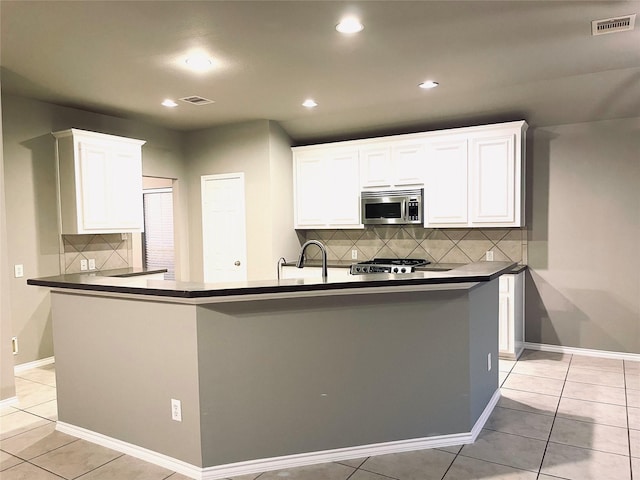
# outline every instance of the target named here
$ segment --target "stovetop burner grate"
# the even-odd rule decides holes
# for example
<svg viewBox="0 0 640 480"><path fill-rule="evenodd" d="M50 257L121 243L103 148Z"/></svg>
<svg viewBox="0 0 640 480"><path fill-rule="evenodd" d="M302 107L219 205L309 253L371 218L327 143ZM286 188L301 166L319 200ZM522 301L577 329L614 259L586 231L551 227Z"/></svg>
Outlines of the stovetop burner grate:
<svg viewBox="0 0 640 480"><path fill-rule="evenodd" d="M424 259L418 259L406 258L402 259L394 258L375 258L369 261L361 262L362 264L383 265L388 265L419 266L429 264L430 262Z"/></svg>
<svg viewBox="0 0 640 480"><path fill-rule="evenodd" d="M352 265L350 270L351 274L380 273L411 273L415 271L415 267L426 265L430 263L428 260L407 258L402 259L394 258L373 258L375 259L357 263Z"/></svg>

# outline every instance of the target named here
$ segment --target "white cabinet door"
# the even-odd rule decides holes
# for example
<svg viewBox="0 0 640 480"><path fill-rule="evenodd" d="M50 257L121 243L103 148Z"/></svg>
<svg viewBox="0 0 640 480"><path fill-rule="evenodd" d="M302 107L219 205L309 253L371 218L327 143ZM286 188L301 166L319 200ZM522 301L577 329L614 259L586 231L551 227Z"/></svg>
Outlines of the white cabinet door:
<svg viewBox="0 0 640 480"><path fill-rule="evenodd" d="M385 145L379 145L377 146L360 148L360 158L361 172L360 183L363 188L371 187L378 188L391 187L392 183L392 175L391 150L389 146Z"/></svg>
<svg viewBox="0 0 640 480"><path fill-rule="evenodd" d="M471 138L470 173L471 211L471 223L476 225L517 226L515 198L516 192L515 134L511 133L484 137Z"/></svg>
<svg viewBox="0 0 640 480"><path fill-rule="evenodd" d="M80 190L79 215L82 222L82 228L86 230L95 230L104 229L109 226L109 199L107 179L109 175L108 166L108 152L101 147L91 145L80 141L79 146L80 163L79 161L81 181L77 183Z"/></svg>
<svg viewBox="0 0 640 480"><path fill-rule="evenodd" d="M455 138L451 140L442 139L430 142L427 147L427 170L425 186L425 226L430 228L442 226L466 226L468 222L468 143L466 138Z"/></svg>
<svg viewBox="0 0 640 480"><path fill-rule="evenodd" d="M524 271L517 274L506 274L499 277L499 355L504 358L511 359L517 359L521 354L524 349L524 290L525 274Z"/></svg>
<svg viewBox="0 0 640 480"><path fill-rule="evenodd" d="M63 234L113 233L120 232L143 232L142 168L142 146L144 141L73 129L54 133L57 140L58 178L58 187Z"/></svg>
<svg viewBox="0 0 640 480"><path fill-rule="evenodd" d="M360 168L358 149L352 148L334 148L332 149L315 149L307 151L295 151L294 157L295 175L294 196L295 228L364 228L360 222L360 190L359 186Z"/></svg>
<svg viewBox="0 0 640 480"><path fill-rule="evenodd" d="M124 146L116 146L112 152L110 159L109 177L107 195L112 224L129 231L139 229L144 223L144 215L142 189L142 166L140 156L140 150Z"/></svg>
<svg viewBox="0 0 640 480"><path fill-rule="evenodd" d="M297 154L294 159L295 171L295 181L294 190L295 202L294 206L295 214L295 227L300 228L321 226L325 223L326 211L326 206L323 201L324 195L326 191L325 178L325 162L322 152L307 152Z"/></svg>
<svg viewBox="0 0 640 480"><path fill-rule="evenodd" d="M326 221L328 225L339 227L360 225L360 197L359 180L360 172L359 153L357 149L341 149L328 152L326 160L326 182L325 186L328 208Z"/></svg>
<svg viewBox="0 0 640 480"><path fill-rule="evenodd" d="M502 275L499 279L499 353L508 355L513 349L512 343L513 313L511 306L513 295L513 275Z"/></svg>
<svg viewBox="0 0 640 480"><path fill-rule="evenodd" d="M391 152L392 175L393 173L392 183L397 186L416 185L422 185L424 182L424 176L426 155L424 142L412 142L412 143L392 145Z"/></svg>
<svg viewBox="0 0 640 480"><path fill-rule="evenodd" d="M418 141L407 142L403 141L391 142L378 145L360 147L361 177L360 183L363 188L388 188L412 185L422 185L424 181L425 159L426 155L424 142Z"/></svg>

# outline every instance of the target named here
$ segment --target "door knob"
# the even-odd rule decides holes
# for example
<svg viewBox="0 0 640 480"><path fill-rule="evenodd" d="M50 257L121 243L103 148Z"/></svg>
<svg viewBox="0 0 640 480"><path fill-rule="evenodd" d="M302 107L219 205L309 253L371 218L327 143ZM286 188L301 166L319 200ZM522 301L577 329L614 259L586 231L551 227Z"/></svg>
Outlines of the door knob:
<svg viewBox="0 0 640 480"><path fill-rule="evenodd" d="M235 266L240 266L241 264L242 263L238 260L237 259L234 263Z"/></svg>

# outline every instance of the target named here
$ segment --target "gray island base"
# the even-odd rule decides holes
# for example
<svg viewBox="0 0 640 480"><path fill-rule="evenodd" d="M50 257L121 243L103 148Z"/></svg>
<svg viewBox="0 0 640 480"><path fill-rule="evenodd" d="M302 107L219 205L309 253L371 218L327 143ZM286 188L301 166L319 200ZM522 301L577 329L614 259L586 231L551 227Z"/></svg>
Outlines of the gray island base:
<svg viewBox="0 0 640 480"><path fill-rule="evenodd" d="M250 296L246 302L235 297L194 300L59 288L51 291L59 412L59 430L156 463L194 478L216 479L263 471L345 459L473 442L498 399L498 267L486 281L382 288L367 288L350 292L323 290L320 296L290 294L285 298ZM181 402L181 421L172 420L172 398Z"/></svg>

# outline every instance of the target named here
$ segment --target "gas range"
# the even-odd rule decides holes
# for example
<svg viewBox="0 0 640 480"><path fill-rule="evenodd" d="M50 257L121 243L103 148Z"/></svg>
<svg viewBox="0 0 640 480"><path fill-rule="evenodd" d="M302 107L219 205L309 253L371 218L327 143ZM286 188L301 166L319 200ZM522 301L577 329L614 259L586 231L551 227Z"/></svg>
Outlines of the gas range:
<svg viewBox="0 0 640 480"><path fill-rule="evenodd" d="M350 273L355 275L359 274L382 273L411 273L415 271L415 267L429 264L430 262L424 259L408 259L374 258L373 260L352 264L350 268Z"/></svg>

